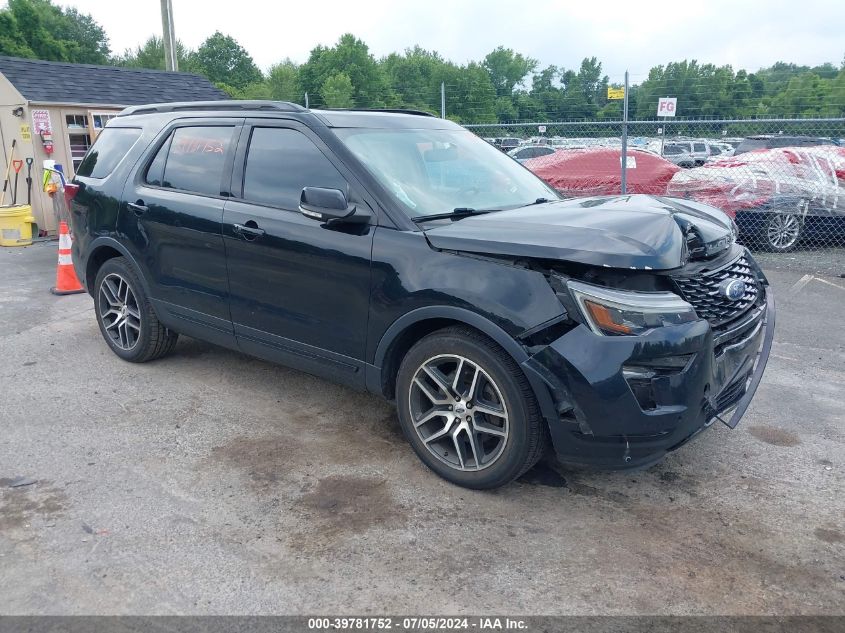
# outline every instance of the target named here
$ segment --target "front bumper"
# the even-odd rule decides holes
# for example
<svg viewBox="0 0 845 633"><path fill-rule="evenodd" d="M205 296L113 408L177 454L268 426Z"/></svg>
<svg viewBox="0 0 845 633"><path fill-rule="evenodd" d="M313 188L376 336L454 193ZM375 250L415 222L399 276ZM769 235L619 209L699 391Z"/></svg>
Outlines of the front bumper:
<svg viewBox="0 0 845 633"><path fill-rule="evenodd" d="M583 325L579 325L525 361L522 366L533 385L543 384L551 397L540 399L559 461L610 468L638 467L652 463L685 443L718 418L733 429L747 409L761 380L771 348L775 323L774 299L768 286L764 286L765 301L752 309L728 329L715 331L703 320L683 325L660 328L642 337L605 337L596 335ZM684 368L635 373L642 367L652 368L668 357L686 359Z"/></svg>

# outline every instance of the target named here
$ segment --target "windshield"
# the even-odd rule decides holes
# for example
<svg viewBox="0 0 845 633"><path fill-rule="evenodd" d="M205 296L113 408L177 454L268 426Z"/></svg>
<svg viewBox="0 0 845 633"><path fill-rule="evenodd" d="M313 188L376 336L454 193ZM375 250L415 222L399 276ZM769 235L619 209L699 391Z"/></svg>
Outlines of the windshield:
<svg viewBox="0 0 845 633"><path fill-rule="evenodd" d="M380 183L393 195L407 214L413 218L451 212L455 209L498 210L528 205L541 198L558 199L557 193L511 158L467 130L343 128L335 130L336 134L363 163Z"/></svg>

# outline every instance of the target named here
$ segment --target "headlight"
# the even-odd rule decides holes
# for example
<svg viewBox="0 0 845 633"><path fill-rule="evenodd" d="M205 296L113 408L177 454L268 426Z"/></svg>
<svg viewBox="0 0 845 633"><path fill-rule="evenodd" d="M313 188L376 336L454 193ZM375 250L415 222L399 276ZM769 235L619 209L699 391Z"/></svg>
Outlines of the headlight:
<svg viewBox="0 0 845 633"><path fill-rule="evenodd" d="M596 334L616 336L621 335L640 335L658 327L681 324L697 320L697 316L692 306L672 292L641 292L617 290L571 280L566 284L576 301L587 324Z"/></svg>
<svg viewBox="0 0 845 633"><path fill-rule="evenodd" d="M732 240L735 244L739 237L739 230L738 226L733 218L731 218L730 221Z"/></svg>

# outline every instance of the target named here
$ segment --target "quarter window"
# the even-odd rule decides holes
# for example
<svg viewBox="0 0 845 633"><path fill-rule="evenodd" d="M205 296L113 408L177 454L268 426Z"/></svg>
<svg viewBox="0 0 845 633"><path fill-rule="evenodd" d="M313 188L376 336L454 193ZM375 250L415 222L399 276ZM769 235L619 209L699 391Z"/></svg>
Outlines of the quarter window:
<svg viewBox="0 0 845 633"><path fill-rule="evenodd" d="M230 148L234 127L187 127L177 128L159 151L147 170L146 180L148 184L215 196L221 195L221 184L226 155Z"/></svg>
<svg viewBox="0 0 845 633"><path fill-rule="evenodd" d="M106 178L125 156L140 137L142 130L134 128L112 128L105 130L98 136L97 140L80 164L76 171L76 175L96 178Z"/></svg>
<svg viewBox="0 0 845 633"><path fill-rule="evenodd" d="M309 186L339 189L347 194L347 183L335 167L309 138L297 130L282 128L254 128L250 140L244 175L244 199L248 201L293 210L298 208L302 189Z"/></svg>

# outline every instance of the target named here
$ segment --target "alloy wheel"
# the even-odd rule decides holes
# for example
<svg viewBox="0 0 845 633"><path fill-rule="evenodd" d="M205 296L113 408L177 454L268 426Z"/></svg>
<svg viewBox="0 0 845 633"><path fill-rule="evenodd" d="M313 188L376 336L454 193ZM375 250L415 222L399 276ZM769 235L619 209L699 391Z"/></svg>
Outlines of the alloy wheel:
<svg viewBox="0 0 845 633"><path fill-rule="evenodd" d="M775 249L780 250L788 249L795 245L800 234L801 228L801 224L799 218L793 214L776 214L770 220L767 229L767 236L769 244Z"/></svg>
<svg viewBox="0 0 845 633"><path fill-rule="evenodd" d="M430 453L449 466L460 471L479 471L491 466L501 455L508 440L509 422L507 407L499 387L487 372L478 364L460 355L437 355L423 362L415 372L409 391L409 409L416 434Z"/></svg>
<svg viewBox="0 0 845 633"><path fill-rule="evenodd" d="M100 287L99 314L105 331L112 343L119 348L126 351L132 350L138 342L140 336L141 318L136 297L129 284L120 274L112 273L103 278Z"/></svg>

